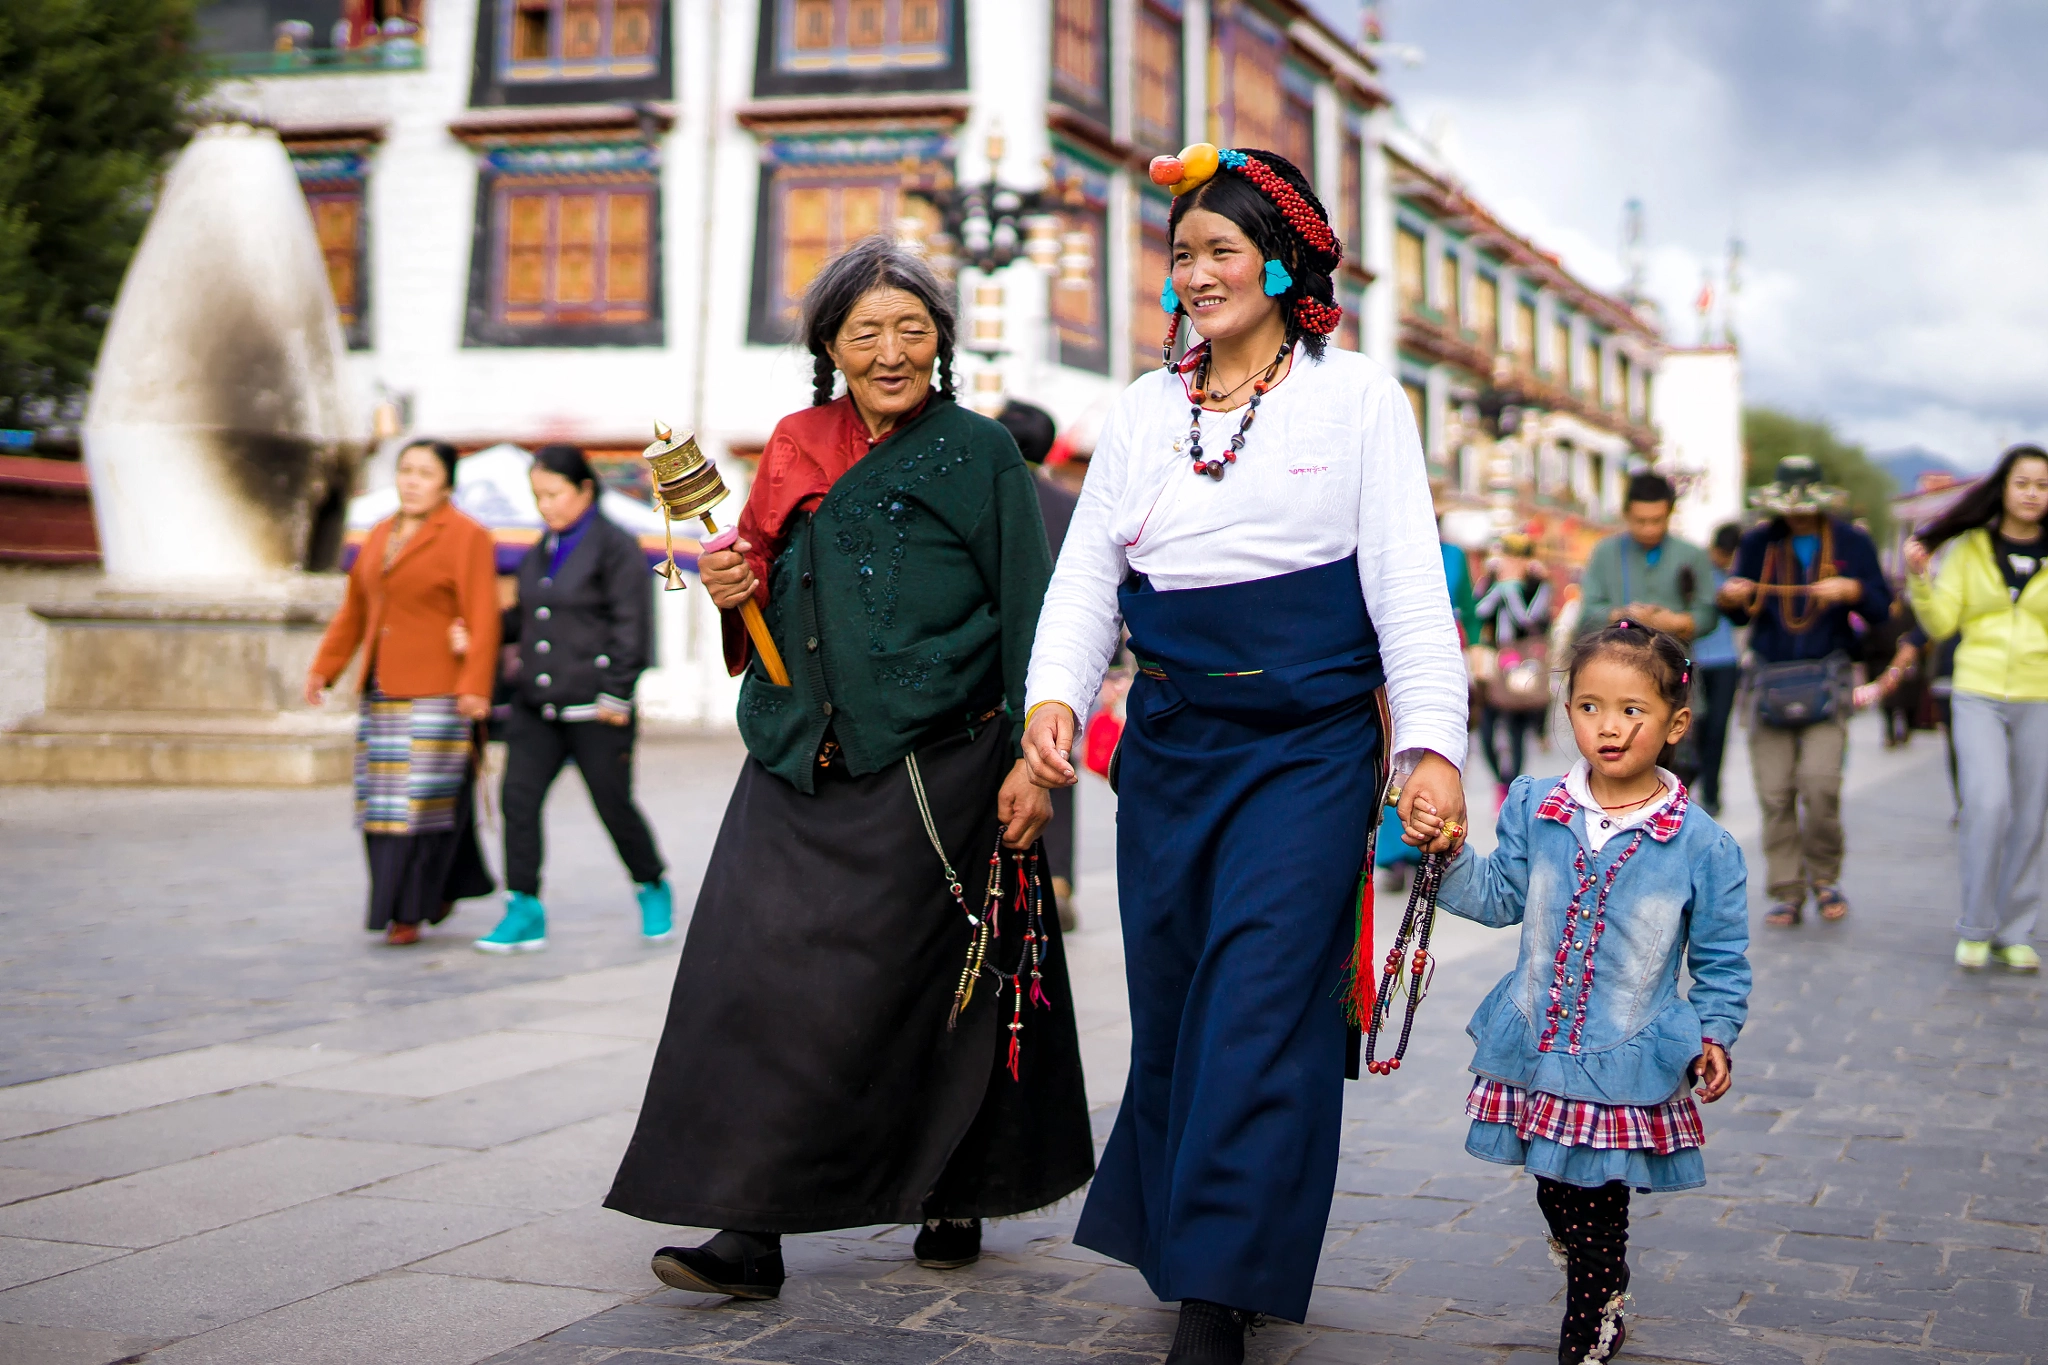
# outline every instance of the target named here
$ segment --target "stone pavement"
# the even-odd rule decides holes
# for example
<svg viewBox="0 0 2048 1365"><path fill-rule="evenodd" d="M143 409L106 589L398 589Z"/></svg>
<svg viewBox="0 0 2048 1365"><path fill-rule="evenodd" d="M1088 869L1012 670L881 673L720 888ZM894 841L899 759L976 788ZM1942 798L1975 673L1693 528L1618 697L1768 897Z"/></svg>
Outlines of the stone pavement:
<svg viewBox="0 0 2048 1365"><path fill-rule="evenodd" d="M554 951L508 963L467 951L491 915L480 901L420 950L387 952L357 929L362 882L342 794L0 791L0 860L7 868L0 1065L17 1084L0 1097L0 1362L351 1362L646 1365L677 1360L1138 1365L1161 1358L1173 1318L1132 1271L1070 1245L1077 1202L991 1227L982 1264L958 1273L920 1271L901 1227L788 1239L792 1278L779 1303L740 1306L659 1289L644 1269L652 1245L681 1236L597 1208L632 1119L674 959L635 942L623 875L572 779L552 805ZM1708 1110L1710 1183L1703 1191L1637 1200L1631 1359L1833 1365L2048 1361L2048 1304L2039 1300L2048 1199L2041 983L2012 975L1959 976L1948 963L1956 893L1949 801L1936 743L1887 754L1860 722L1848 797L1855 913L1843 925L1758 933L1753 1023L1738 1049L1735 1095ZM1553 1361L1561 1275L1548 1265L1529 1180L1462 1155L1463 1019L1513 957L1513 937L1454 922L1441 931L1439 977L1400 1077L1351 1085L1339 1190L1309 1323L1261 1330L1255 1363ZM1083 931L1070 940L1099 1133L1112 1119L1126 1037L1109 847L1111 797L1096 786L1083 796ZM666 743L647 747L642 790L685 893L694 887L738 754L731 745ZM1756 854L1741 754L1731 755L1729 824Z"/></svg>

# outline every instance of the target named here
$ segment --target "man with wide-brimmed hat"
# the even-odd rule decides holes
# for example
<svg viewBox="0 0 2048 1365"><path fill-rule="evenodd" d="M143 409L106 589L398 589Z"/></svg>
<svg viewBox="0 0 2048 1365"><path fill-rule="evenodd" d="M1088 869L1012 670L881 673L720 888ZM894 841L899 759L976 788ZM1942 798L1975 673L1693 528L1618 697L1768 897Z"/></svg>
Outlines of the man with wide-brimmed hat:
<svg viewBox="0 0 2048 1365"><path fill-rule="evenodd" d="M1852 660L1859 644L1852 615L1882 621L1893 597L1870 536L1836 513L1846 495L1821 481L1819 464L1804 454L1782 459L1773 482L1752 491L1751 505L1771 516L1741 538L1732 574L1718 593L1717 604L1736 624L1751 624L1750 649L1755 658L1749 750L1764 823L1768 887L1774 903L1765 923L1786 929L1800 924L1809 891L1823 921L1839 921L1849 909L1839 885L1844 843L1839 812Z"/></svg>

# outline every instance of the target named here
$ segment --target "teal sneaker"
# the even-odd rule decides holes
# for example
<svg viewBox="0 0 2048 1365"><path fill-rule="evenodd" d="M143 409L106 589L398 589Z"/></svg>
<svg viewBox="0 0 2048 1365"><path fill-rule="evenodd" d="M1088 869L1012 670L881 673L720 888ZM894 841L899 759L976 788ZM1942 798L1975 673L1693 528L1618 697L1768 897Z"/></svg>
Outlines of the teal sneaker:
<svg viewBox="0 0 2048 1365"><path fill-rule="evenodd" d="M649 942L666 942L674 937L672 894L669 885L664 881L638 885L636 892L641 914L643 937Z"/></svg>
<svg viewBox="0 0 2048 1365"><path fill-rule="evenodd" d="M2005 967L2016 972L2038 972L2041 968L2041 957L2033 947L2024 943L1996 946L1992 950L1993 956Z"/></svg>
<svg viewBox="0 0 2048 1365"><path fill-rule="evenodd" d="M498 954L541 951L546 947L544 906L538 898L526 893L514 892L509 895L505 914L497 926L487 935L475 941L474 946L481 951Z"/></svg>
<svg viewBox="0 0 2048 1365"><path fill-rule="evenodd" d="M1955 951L1955 962L1962 969L1975 971L1982 970L1989 965L1993 945L1988 941L1976 941L1963 939L1958 942Z"/></svg>

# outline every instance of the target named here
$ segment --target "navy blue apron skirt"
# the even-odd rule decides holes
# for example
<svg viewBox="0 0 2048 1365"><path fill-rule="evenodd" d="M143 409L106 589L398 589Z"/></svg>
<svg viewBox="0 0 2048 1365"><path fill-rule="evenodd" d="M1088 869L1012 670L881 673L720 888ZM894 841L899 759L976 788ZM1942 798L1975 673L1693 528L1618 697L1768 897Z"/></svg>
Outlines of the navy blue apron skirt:
<svg viewBox="0 0 2048 1365"><path fill-rule="evenodd" d="M1129 695L1119 771L1118 871L1134 1047L1126 1094L1075 1233L1077 1243L1138 1267L1160 1300L1204 1299L1293 1321L1304 1320L1333 1195L1349 1030L1339 994L1354 932L1356 886L1378 812L1381 733L1375 694L1384 676L1354 557L1310 569L1221 587L1160 592L1135 575L1119 595L1140 673Z"/></svg>

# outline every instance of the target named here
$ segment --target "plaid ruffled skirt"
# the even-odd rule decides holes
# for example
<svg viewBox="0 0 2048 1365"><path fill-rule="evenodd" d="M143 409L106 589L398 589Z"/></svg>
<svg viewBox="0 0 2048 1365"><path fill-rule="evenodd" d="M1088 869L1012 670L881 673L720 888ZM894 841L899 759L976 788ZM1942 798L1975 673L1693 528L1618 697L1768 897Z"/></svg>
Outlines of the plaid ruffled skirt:
<svg viewBox="0 0 2048 1365"><path fill-rule="evenodd" d="M1686 1189L1704 1184L1703 1123L1693 1098L1683 1087L1663 1103L1651 1106L1610 1105L1529 1091L1479 1075L1467 1096L1466 1113L1473 1120L1466 1150L1481 1159L1524 1166L1531 1174L1592 1188L1617 1180L1644 1191Z"/></svg>
<svg viewBox="0 0 2048 1365"><path fill-rule="evenodd" d="M454 696L394 698L373 687L364 693L359 712L355 758L355 824L365 834L404 835L451 831L457 827L457 800L471 761L470 723L458 715Z"/></svg>

